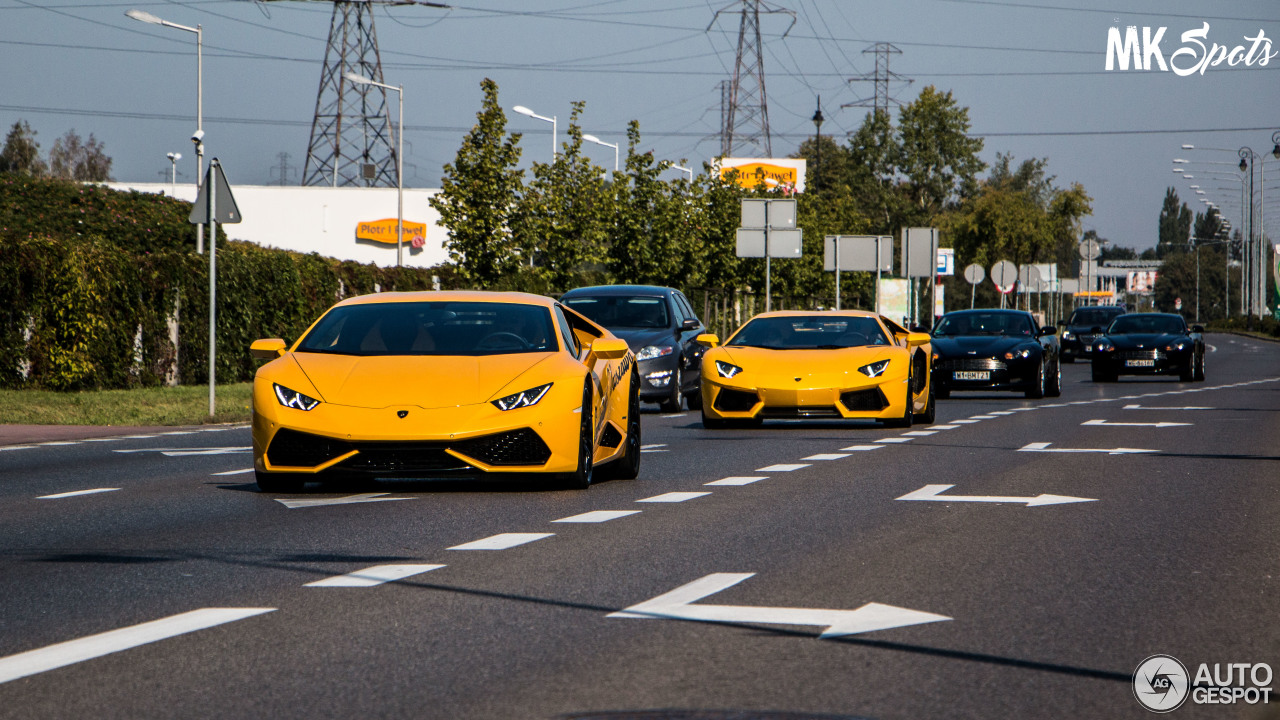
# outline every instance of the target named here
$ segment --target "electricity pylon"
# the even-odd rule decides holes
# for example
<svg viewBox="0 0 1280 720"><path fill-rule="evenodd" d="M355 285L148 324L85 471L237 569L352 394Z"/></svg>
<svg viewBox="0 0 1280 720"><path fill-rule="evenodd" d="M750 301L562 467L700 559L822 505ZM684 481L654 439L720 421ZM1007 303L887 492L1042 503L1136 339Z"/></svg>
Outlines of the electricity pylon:
<svg viewBox="0 0 1280 720"><path fill-rule="evenodd" d="M790 14L792 22L783 35L784 38L796 21L795 11L771 6L759 0L735 0L717 11L707 29L709 31L721 14L740 6L735 12L741 15L734 72L728 92L727 110L722 122L721 155L726 156L742 156L745 152L765 157L772 157L760 29L760 14Z"/></svg>

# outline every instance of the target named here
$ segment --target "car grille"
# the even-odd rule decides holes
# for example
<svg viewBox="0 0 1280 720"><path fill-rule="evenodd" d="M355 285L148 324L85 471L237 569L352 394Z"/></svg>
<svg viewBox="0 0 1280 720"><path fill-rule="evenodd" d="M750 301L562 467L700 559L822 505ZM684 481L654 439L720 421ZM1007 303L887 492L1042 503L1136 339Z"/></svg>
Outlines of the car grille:
<svg viewBox="0 0 1280 720"><path fill-rule="evenodd" d="M346 441L287 429L277 431L265 455L272 466L280 467L315 467L357 449L358 454L339 464L340 469L370 472L468 471L477 469L445 451L450 449L489 465L499 466L542 465L550 458L551 451L537 433L527 428L453 442L431 442L419 441L385 442Z"/></svg>
<svg viewBox="0 0 1280 720"><path fill-rule="evenodd" d="M1002 370L1006 368L1005 362L991 358L959 358L957 359L949 359L940 361L935 367L939 371Z"/></svg>
<svg viewBox="0 0 1280 720"><path fill-rule="evenodd" d="M839 418L842 414L833 406L766 406L761 413L762 417L775 418Z"/></svg>
<svg viewBox="0 0 1280 720"><path fill-rule="evenodd" d="M714 406L716 410L728 412L743 412L748 411L758 403L759 397L756 393L729 389L722 389L716 399Z"/></svg>
<svg viewBox="0 0 1280 720"><path fill-rule="evenodd" d="M840 402L851 411L879 411L884 409L888 404L883 392L878 388L867 389L842 393L840 397Z"/></svg>
<svg viewBox="0 0 1280 720"><path fill-rule="evenodd" d="M1118 352L1117 357L1121 360L1152 360L1159 361L1167 358L1166 352L1155 349L1148 350L1127 350Z"/></svg>

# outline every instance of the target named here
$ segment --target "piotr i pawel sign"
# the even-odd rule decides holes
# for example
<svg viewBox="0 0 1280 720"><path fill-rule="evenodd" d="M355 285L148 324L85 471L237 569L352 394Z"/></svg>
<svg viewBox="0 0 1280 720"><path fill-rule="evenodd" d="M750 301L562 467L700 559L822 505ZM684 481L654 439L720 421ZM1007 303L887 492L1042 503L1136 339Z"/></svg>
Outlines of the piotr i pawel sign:
<svg viewBox="0 0 1280 720"><path fill-rule="evenodd" d="M1171 71L1183 77L1198 73L1202 75L1211 67L1215 67L1225 62L1229 66L1266 66L1280 51L1272 52L1272 42L1261 27L1255 36L1244 36L1245 44L1230 46L1207 41L1210 29L1209 22L1204 22L1201 28L1188 30L1181 35L1182 46L1170 54L1167 61L1161 45L1168 27L1153 28L1144 26L1140 37L1137 26L1128 26L1122 38L1120 29L1114 26L1108 29L1105 65L1106 71L1121 70L1148 70Z"/></svg>

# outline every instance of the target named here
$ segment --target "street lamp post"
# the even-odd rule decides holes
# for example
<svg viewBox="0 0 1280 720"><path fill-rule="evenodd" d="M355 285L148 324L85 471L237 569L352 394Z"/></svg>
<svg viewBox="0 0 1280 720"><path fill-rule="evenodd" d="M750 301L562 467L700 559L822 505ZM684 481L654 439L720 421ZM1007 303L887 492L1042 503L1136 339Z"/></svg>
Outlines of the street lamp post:
<svg viewBox="0 0 1280 720"><path fill-rule="evenodd" d="M693 170L690 168L678 165L672 165L671 168L688 174L688 179L691 184L693 180Z"/></svg>
<svg viewBox="0 0 1280 720"><path fill-rule="evenodd" d="M394 86L378 82L359 74L348 71L343 76L353 83L369 85L397 92L399 103L399 118L397 128L397 215L397 267L402 266L402 251L404 231L403 210L403 86Z"/></svg>
<svg viewBox="0 0 1280 720"><path fill-rule="evenodd" d="M614 172L619 171L619 145L615 143L609 143L601 140L596 136L589 134L583 134L582 139L602 146L611 147L614 151L615 159L614 168Z"/></svg>
<svg viewBox="0 0 1280 720"><path fill-rule="evenodd" d="M196 178L197 192L203 180L203 157L204 153L202 121L203 115L202 92L202 27L199 23L193 28L164 20L150 13L135 9L131 9L125 12L127 17L138 21L177 29L195 34L197 41L197 128L191 139L195 145L197 160L197 171ZM203 254L204 224L196 224L197 240L197 254Z"/></svg>
<svg viewBox="0 0 1280 720"><path fill-rule="evenodd" d="M815 128L815 143L814 141L815 153L814 182L815 190L819 190L819 183L820 151L821 147L820 138L820 128L824 121L824 118L821 109L820 94L817 98L817 106L814 114L812 118Z"/></svg>
<svg viewBox="0 0 1280 720"><path fill-rule="evenodd" d="M183 156L179 153L175 153L171 152L167 153L167 157L171 162L171 196L176 196L176 162Z"/></svg>
<svg viewBox="0 0 1280 720"><path fill-rule="evenodd" d="M552 140L553 160L558 153L558 149L556 141L557 135L557 121L556 116L547 117L537 114L525 106L517 105L512 108L514 112L551 123L553 127Z"/></svg>

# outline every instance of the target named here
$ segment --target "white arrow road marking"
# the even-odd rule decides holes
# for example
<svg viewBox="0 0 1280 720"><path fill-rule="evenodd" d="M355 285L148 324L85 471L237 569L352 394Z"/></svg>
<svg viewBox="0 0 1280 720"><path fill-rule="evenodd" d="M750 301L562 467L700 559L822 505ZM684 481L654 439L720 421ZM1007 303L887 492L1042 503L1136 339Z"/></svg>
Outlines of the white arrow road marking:
<svg viewBox="0 0 1280 720"><path fill-rule="evenodd" d="M927 485L922 488L895 499L911 501L966 502L1011 503L1024 504L1029 507L1036 506L1098 501L1094 499L1044 494L1033 497L999 496L945 496L939 495L955 485Z"/></svg>
<svg viewBox="0 0 1280 720"><path fill-rule="evenodd" d="M175 457L199 455L218 455L251 452L252 448L248 446L233 446L227 447L185 448L150 448L128 449L117 449L112 451L118 453L141 453L156 452L166 456Z"/></svg>
<svg viewBox="0 0 1280 720"><path fill-rule="evenodd" d="M599 523L640 513L642 511L609 511L602 510L598 511L592 511L572 516L551 521L557 523Z"/></svg>
<svg viewBox="0 0 1280 720"><path fill-rule="evenodd" d="M827 461L843 459L849 457L849 454L841 453L826 453L822 454L818 454L802 458L803 460L820 461Z"/></svg>
<svg viewBox="0 0 1280 720"><path fill-rule="evenodd" d="M647 601L607 615L614 618L674 619L720 623L743 623L797 625L812 625L825 628L819 637L830 638L952 619L947 616L876 603L869 603L854 610L716 605L693 605L696 601L731 587L751 577L755 573L714 573Z"/></svg>
<svg viewBox="0 0 1280 720"><path fill-rule="evenodd" d="M706 483L703 485L716 486L740 486L750 484L762 480L767 479L767 476L733 476Z"/></svg>
<svg viewBox="0 0 1280 720"><path fill-rule="evenodd" d="M1020 452L1074 453L1104 453L1113 455L1151 453L1159 452L1158 450L1150 449L1118 448L1105 449L1091 448L1049 448L1050 442L1038 442L1029 444L1019 449Z"/></svg>
<svg viewBox="0 0 1280 720"><path fill-rule="evenodd" d="M305 584L304 587L371 587L402 579L433 570L445 567L439 564L388 564L374 566L351 573L324 579Z"/></svg>
<svg viewBox="0 0 1280 720"><path fill-rule="evenodd" d="M855 445L840 449L843 451L868 451L880 449L884 447L884 445Z"/></svg>
<svg viewBox="0 0 1280 720"><path fill-rule="evenodd" d="M1215 408L1204 406L1165 407L1144 406L1135 404L1123 406L1122 410L1144 410L1163 411L1165 410L1174 411L1214 410Z"/></svg>
<svg viewBox="0 0 1280 720"><path fill-rule="evenodd" d="M809 467L809 464L778 464L756 469L756 472L788 472Z"/></svg>
<svg viewBox="0 0 1280 720"><path fill-rule="evenodd" d="M78 496L93 494L103 493L120 490L120 488L97 488L84 490L67 492L43 496L40 496L36 499L59 499Z"/></svg>
<svg viewBox="0 0 1280 720"><path fill-rule="evenodd" d="M502 550L507 549L553 536L553 533L503 533L449 548L451 550Z"/></svg>
<svg viewBox="0 0 1280 720"><path fill-rule="evenodd" d="M277 498L277 501L291 509L350 504L405 500L414 499L409 497L384 497L390 493L367 493L336 498L323 498L299 500L288 500Z"/></svg>
<svg viewBox="0 0 1280 720"><path fill-rule="evenodd" d="M635 502L650 503L677 503L712 494L709 492L670 492L660 495L638 500Z"/></svg>
<svg viewBox="0 0 1280 720"><path fill-rule="evenodd" d="M165 639L270 612L277 608L204 608L161 619L64 642L42 648L0 658L0 684Z"/></svg>
<svg viewBox="0 0 1280 720"><path fill-rule="evenodd" d="M1095 419L1081 423L1082 426L1103 426L1112 427L1116 426L1137 427L1150 427L1163 428L1168 427L1191 426L1193 423L1173 422L1139 423L1117 422L1109 422L1103 419Z"/></svg>

